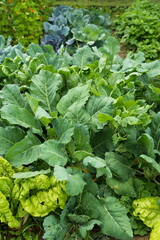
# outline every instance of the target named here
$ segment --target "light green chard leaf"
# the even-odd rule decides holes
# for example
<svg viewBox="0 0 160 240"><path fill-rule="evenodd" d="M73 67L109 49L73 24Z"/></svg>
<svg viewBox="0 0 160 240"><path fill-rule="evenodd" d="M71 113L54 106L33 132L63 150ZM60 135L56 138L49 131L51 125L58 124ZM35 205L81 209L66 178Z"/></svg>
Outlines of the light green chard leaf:
<svg viewBox="0 0 160 240"><path fill-rule="evenodd" d="M4 194L0 191L0 219L1 222L7 223L10 228L19 228L21 225L21 220L20 218L16 218L13 214L12 210L11 210L9 201L7 199Z"/></svg>
<svg viewBox="0 0 160 240"><path fill-rule="evenodd" d="M41 143L39 139L34 135L31 133L29 133L25 138L18 142L14 144L14 146L9 149L5 156L9 163L14 166L17 167L21 166L22 165L27 165L35 161L39 158L39 146Z"/></svg>
<svg viewBox="0 0 160 240"><path fill-rule="evenodd" d="M75 171L71 171L71 169L66 169L60 166L58 166L56 165L54 169L54 175L58 180L62 181L66 180L67 181L66 186L66 190L69 195L74 196L78 195L83 192L84 187L86 184L86 183L83 179L82 174L79 170Z"/></svg>
<svg viewBox="0 0 160 240"><path fill-rule="evenodd" d="M53 175L49 177L46 175L41 174L34 177L15 181L15 183L12 191L12 195L13 199L18 200L19 200L24 210L33 216L38 217L42 216L41 217L45 216L49 214L49 212L54 211L58 206L62 209L64 208L67 198L68 200L68 195L66 194L65 187L65 182L61 182L56 179Z"/></svg>
<svg viewBox="0 0 160 240"><path fill-rule="evenodd" d="M9 85L5 85L1 91L1 96L3 105L7 105L12 104L17 106L18 107L22 108L26 106L26 101L24 95L20 94L20 90L18 86L14 84L7 84Z"/></svg>
<svg viewBox="0 0 160 240"><path fill-rule="evenodd" d="M0 157L0 177L7 177L12 178L15 172L14 171L12 168L12 167L7 160L2 157Z"/></svg>
<svg viewBox="0 0 160 240"><path fill-rule="evenodd" d="M15 143L21 141L25 136L25 134L23 130L17 127L13 127L9 126L4 128L0 127L0 154L2 155L6 153Z"/></svg>
<svg viewBox="0 0 160 240"><path fill-rule="evenodd" d="M55 107L55 101L56 91L60 88L62 83L62 79L61 75L57 73L53 73L49 71L45 70L41 70L39 74L34 76L32 79L32 83L30 88L31 90L30 92L32 96L40 102L42 107L46 110L51 114Z"/></svg>
<svg viewBox="0 0 160 240"><path fill-rule="evenodd" d="M114 174L118 175L121 179L125 181L126 180L130 177L132 177L134 176L136 172L132 167L134 164L134 162L130 160L130 161L126 158L120 155L113 152L106 152L105 155L106 164Z"/></svg>
<svg viewBox="0 0 160 240"><path fill-rule="evenodd" d="M9 104L11 105L7 105L1 108L1 115L2 119L5 119L11 124L19 125L26 128L30 128L36 133L41 134L42 130L41 129L41 125L39 121L25 108L21 108L15 105Z"/></svg>
<svg viewBox="0 0 160 240"><path fill-rule="evenodd" d="M108 197L105 199L100 199L101 208L100 209L100 215L99 219L102 223L101 229L103 234L104 234L120 239L124 240L128 240L133 238L133 235L129 219L127 216L126 209L123 205L120 204L119 200L113 197Z"/></svg>
<svg viewBox="0 0 160 240"><path fill-rule="evenodd" d="M42 160L46 161L50 166L54 167L55 165L59 165L64 166L67 162L67 155L64 148L64 145L59 142L55 140L49 140L40 145L39 150L40 151L39 156Z"/></svg>
<svg viewBox="0 0 160 240"><path fill-rule="evenodd" d="M58 119L54 119L52 120L52 124L56 132L58 139L59 142L65 144L69 143L71 140L71 138L74 132L74 128L71 122L65 118L60 118Z"/></svg>
<svg viewBox="0 0 160 240"><path fill-rule="evenodd" d="M0 192L2 192L5 196L10 198L13 186L13 184L12 180L8 177L0 177Z"/></svg>
<svg viewBox="0 0 160 240"><path fill-rule="evenodd" d="M158 221L154 226L152 231L151 232L150 236L150 240L157 240L159 238L160 234L160 224Z"/></svg>
<svg viewBox="0 0 160 240"><path fill-rule="evenodd" d="M89 85L86 85L82 86L78 86L69 90L67 94L61 98L61 99L57 105L57 110L61 113L59 114L65 115L71 107L75 107L75 104L78 103L82 106L84 106L90 95L89 93L90 89L90 87Z"/></svg>
<svg viewBox="0 0 160 240"><path fill-rule="evenodd" d="M156 235L158 233L160 228L159 224L160 220L160 206L158 205L158 201L159 197L146 197L148 198L144 198L138 199L133 202L134 212L133 211L134 216L139 216L139 217L144 223L146 225L151 228L153 228L153 232L151 232L151 238L149 239L156 240L157 240ZM157 230L157 233L156 232Z"/></svg>

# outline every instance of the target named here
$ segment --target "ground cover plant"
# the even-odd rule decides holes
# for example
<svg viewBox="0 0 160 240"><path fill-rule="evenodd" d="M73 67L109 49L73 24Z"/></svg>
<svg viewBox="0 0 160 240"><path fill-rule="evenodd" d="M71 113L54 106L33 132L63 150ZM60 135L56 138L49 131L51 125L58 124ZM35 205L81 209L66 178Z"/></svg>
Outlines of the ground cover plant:
<svg viewBox="0 0 160 240"><path fill-rule="evenodd" d="M160 4L144 0L146 1L135 1L132 6L127 9L123 14L118 16L117 20L115 21L116 29L116 33L120 38L122 43L126 44L131 49L134 51L140 51L145 52L146 58L151 59L149 60L159 59L160 51L160 29L159 25L160 11Z"/></svg>
<svg viewBox="0 0 160 240"><path fill-rule="evenodd" d="M145 63L145 55L141 52L135 54L129 53L124 61L118 54L120 48L116 39L108 35L102 45L87 44L80 46L71 53L63 45L55 51L51 45L38 46L32 42L24 52L24 47L20 43L14 46L10 45L11 39L0 36L0 159L0 207L1 235L5 240L8 231L11 239L39 239L39 233L35 237L35 232L30 230L36 223L43 234L43 239L49 240L86 239L105 239L109 236L124 240L132 239L134 234L143 235L152 230L150 240L156 240L160 228L159 223L159 194L160 190L159 185L160 167L159 163L160 147L160 114L159 110L160 78L160 61Z"/></svg>
<svg viewBox="0 0 160 240"><path fill-rule="evenodd" d="M16 45L20 41L26 48L31 42L35 43L39 43L39 39L42 37L43 33L43 22L48 20L49 15L50 17L50 12L52 11L52 7L50 7L50 5L52 1L46 0L48 1L36 0L32 1L28 0L2 0L0 3L0 14L1 18L0 25L0 32L6 39L10 35L12 38L12 43Z"/></svg>

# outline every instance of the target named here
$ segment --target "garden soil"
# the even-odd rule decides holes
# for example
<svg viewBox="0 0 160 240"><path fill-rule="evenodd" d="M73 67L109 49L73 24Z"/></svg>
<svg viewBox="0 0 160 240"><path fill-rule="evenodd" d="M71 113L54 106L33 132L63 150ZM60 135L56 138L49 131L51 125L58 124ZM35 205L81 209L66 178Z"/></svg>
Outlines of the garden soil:
<svg viewBox="0 0 160 240"><path fill-rule="evenodd" d="M131 240L149 240L149 236L151 236L149 234L142 237L140 236L136 236ZM111 238L111 240L117 240L119 239Z"/></svg>

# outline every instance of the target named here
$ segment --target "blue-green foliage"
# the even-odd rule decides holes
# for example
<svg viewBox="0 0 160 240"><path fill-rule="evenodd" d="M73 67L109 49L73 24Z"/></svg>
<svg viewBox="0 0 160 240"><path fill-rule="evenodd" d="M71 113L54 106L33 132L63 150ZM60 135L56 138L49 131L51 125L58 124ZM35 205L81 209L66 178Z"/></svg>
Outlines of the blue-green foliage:
<svg viewBox="0 0 160 240"><path fill-rule="evenodd" d="M110 24L109 19L109 15L95 10L77 9L67 6L60 6L53 9L52 17L49 18L49 21L44 23L44 31L45 33L41 41L42 44L51 44L54 48L56 52L62 44L68 46L81 44L82 47L86 42L92 45L96 42L103 42L108 34L109 26Z"/></svg>

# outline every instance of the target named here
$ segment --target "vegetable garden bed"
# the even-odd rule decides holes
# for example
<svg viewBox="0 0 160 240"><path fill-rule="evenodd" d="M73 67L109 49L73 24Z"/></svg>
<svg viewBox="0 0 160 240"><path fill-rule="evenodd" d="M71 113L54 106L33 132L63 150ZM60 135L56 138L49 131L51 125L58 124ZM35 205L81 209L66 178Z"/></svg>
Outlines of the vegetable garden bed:
<svg viewBox="0 0 160 240"><path fill-rule="evenodd" d="M146 62L145 54L141 52L135 54L129 53L124 60L119 55L120 46L115 38L110 36L110 29L109 15L96 10L76 9L64 6L60 6L54 10L48 21L44 25L44 34L41 40L41 46L33 43L24 48L22 44L13 45L10 36L7 41L3 36L0 36L0 222L0 235L3 239L9 232L11 240L30 239L37 239L55 240L88 239L101 240L111 238L126 240L133 239L145 240L149 237L132 237L136 235L145 235L151 231L150 240L158 240L160 228L159 223L160 212L159 199L160 187L160 114L159 110L160 102L160 61Z"/></svg>

